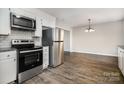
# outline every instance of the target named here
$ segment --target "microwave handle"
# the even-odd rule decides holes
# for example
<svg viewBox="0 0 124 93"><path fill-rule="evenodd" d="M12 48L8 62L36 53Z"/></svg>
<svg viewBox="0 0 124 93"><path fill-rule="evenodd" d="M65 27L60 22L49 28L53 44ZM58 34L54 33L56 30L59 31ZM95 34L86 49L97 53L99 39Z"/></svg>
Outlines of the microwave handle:
<svg viewBox="0 0 124 93"><path fill-rule="evenodd" d="M32 19L32 25L34 29L34 21Z"/></svg>

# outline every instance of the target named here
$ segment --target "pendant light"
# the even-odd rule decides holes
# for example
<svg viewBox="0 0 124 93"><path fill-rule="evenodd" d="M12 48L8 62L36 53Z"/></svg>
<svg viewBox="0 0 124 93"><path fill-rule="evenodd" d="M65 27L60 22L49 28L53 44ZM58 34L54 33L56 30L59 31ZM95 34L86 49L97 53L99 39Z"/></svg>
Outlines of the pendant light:
<svg viewBox="0 0 124 93"><path fill-rule="evenodd" d="M88 19L89 23L89 27L84 31L87 32L93 32L96 31L92 28L91 27L91 19Z"/></svg>

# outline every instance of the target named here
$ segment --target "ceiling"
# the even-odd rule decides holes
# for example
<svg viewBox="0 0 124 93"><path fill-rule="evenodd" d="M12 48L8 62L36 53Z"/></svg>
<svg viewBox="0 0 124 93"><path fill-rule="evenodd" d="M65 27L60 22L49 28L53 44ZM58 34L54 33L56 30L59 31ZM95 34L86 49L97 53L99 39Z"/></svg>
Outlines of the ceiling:
<svg viewBox="0 0 124 93"><path fill-rule="evenodd" d="M124 8L40 8L40 10L41 10L48 13L49 14L56 17L58 21L60 21L65 24L67 24L72 27L83 26L87 25L88 24L88 20L89 18L91 19L93 24L102 23L115 21L122 20L124 17Z"/></svg>

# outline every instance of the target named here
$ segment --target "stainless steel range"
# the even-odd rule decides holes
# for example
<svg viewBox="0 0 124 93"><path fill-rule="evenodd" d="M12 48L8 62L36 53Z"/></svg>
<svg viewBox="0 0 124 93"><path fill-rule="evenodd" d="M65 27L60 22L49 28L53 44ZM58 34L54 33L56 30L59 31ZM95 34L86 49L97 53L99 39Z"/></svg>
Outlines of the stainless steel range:
<svg viewBox="0 0 124 93"><path fill-rule="evenodd" d="M18 59L19 57L18 66L18 82L20 83L38 74L42 71L42 66L43 62L42 61L42 47L35 47L34 45L34 41L32 40L12 40L12 47L16 48L18 51L18 56L19 54Z"/></svg>

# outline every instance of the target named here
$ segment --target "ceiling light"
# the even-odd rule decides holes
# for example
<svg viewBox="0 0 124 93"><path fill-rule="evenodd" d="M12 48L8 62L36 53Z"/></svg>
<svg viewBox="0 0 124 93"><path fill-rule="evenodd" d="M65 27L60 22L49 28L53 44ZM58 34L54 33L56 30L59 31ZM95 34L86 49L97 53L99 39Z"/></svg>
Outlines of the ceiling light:
<svg viewBox="0 0 124 93"><path fill-rule="evenodd" d="M91 19L88 19L89 23L89 27L84 31L87 32L93 32L96 31L92 28L91 27Z"/></svg>

